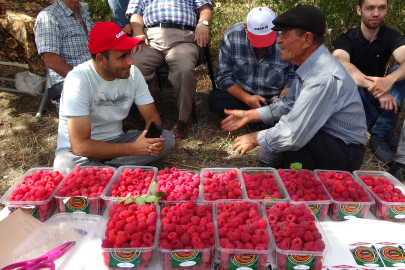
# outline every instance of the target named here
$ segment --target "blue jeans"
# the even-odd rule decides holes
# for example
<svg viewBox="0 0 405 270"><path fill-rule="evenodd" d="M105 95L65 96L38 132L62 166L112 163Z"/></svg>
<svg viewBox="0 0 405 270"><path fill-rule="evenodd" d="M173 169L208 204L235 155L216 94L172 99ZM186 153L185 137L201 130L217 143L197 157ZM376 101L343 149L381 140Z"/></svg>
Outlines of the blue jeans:
<svg viewBox="0 0 405 270"><path fill-rule="evenodd" d="M121 28L123 28L125 25L130 23L129 19L126 18L125 14L128 6L129 0L108 0L109 5L111 10L114 17L114 22Z"/></svg>
<svg viewBox="0 0 405 270"><path fill-rule="evenodd" d="M387 111L379 108L379 103L377 99L366 89L359 87L358 89L360 94L366 115L366 119L368 131L373 134L380 134L389 133L391 129L395 127L399 116L399 112L395 113L394 110ZM389 91L389 93L393 96L397 103L399 108L402 104L404 100L405 96L405 80L395 83ZM387 75L395 71L399 66L397 65L390 69Z"/></svg>

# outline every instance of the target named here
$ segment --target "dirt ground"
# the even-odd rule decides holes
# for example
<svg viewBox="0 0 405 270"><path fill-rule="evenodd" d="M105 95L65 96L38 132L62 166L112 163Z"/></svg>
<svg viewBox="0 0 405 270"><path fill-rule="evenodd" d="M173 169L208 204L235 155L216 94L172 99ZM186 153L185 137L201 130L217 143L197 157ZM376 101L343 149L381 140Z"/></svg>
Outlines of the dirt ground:
<svg viewBox="0 0 405 270"><path fill-rule="evenodd" d="M30 168L41 167L52 167L56 146L58 122L58 113L56 107L48 100L44 110L42 118L35 118L37 113L42 97L4 91L0 90L0 196L2 196L13 183ZM208 96L212 88L206 65L202 65L197 68L198 80L196 100L197 116L197 122L192 121L186 138L178 143L168 156L161 160L161 164L168 167L197 170L204 168L222 167L226 168L259 167L256 157L257 149L253 150L243 157L232 150L233 140L238 136L252 131L246 127L240 130L229 133L220 129L220 119L208 109ZM166 87L160 90L156 78L149 87L160 115L165 129L170 129L175 121L177 114L176 104L177 100L174 94L174 90ZM124 130L144 128L144 124L140 119L136 109L132 109L129 116L124 122ZM368 149L362 166L363 170L385 170L387 167L376 160ZM0 77L13 78L17 72L27 71L24 69L11 66L0 65ZM0 87L14 88L13 83L0 81ZM403 113L395 131L399 135L404 117Z"/></svg>

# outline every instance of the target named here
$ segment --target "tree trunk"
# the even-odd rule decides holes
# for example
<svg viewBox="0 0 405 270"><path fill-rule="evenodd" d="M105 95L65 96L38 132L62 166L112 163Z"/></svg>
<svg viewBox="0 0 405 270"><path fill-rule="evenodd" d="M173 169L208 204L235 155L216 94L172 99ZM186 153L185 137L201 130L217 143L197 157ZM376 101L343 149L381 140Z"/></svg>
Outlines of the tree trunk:
<svg viewBox="0 0 405 270"><path fill-rule="evenodd" d="M34 30L34 25L37 14L46 7L52 4L56 0L0 0L0 61L21 63L29 65L30 72L40 75L45 75L45 65L43 59L38 55L35 43Z"/></svg>

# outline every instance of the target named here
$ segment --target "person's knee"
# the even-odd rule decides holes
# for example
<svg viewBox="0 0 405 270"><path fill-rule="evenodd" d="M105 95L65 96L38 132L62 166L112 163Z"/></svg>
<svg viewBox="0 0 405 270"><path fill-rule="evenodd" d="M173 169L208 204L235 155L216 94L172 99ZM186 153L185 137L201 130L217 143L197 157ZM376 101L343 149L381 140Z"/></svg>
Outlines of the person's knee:
<svg viewBox="0 0 405 270"><path fill-rule="evenodd" d="M166 155L175 145L175 141L173 135L170 131L166 130L163 130L162 132L162 136L165 140L165 145L164 149L162 153L162 155Z"/></svg>

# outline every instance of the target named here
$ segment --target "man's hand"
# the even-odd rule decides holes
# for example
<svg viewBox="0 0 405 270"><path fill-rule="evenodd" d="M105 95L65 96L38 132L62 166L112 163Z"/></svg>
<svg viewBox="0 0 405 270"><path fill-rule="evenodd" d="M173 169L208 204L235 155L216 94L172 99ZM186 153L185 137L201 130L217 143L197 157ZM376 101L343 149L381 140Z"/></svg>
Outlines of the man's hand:
<svg viewBox="0 0 405 270"><path fill-rule="evenodd" d="M131 34L132 30L132 28L130 24L126 24L122 29L127 35Z"/></svg>
<svg viewBox="0 0 405 270"><path fill-rule="evenodd" d="M250 95L246 101L246 104L252 109L256 109L262 107L261 103L264 103L262 104L267 105L266 99L263 97L259 95Z"/></svg>
<svg viewBox="0 0 405 270"><path fill-rule="evenodd" d="M198 23L195 30L195 36L194 41L197 41L198 46L201 47L205 47L208 42L209 36L209 27L201 23Z"/></svg>
<svg viewBox="0 0 405 270"><path fill-rule="evenodd" d="M397 113L398 109L398 105L394 98L391 94L388 93L378 98L378 100L380 103L380 108L388 111L394 109L395 113Z"/></svg>
<svg viewBox="0 0 405 270"><path fill-rule="evenodd" d="M137 155L144 156L148 155L159 156L162 152L165 146L164 139L161 135L160 138L145 138L145 135L147 131L146 129L132 144L132 148L137 152Z"/></svg>
<svg viewBox="0 0 405 270"><path fill-rule="evenodd" d="M240 136L235 139L235 143L233 146L233 150L239 151L237 152L242 155L243 155L247 152L253 149L258 146L259 146L257 139L257 136L258 132L254 132L256 133L247 134L242 136Z"/></svg>
<svg viewBox="0 0 405 270"><path fill-rule="evenodd" d="M135 38L143 40L144 43L138 45L133 48L132 47L131 53L136 53L138 49L139 52L143 51L142 50L142 45L144 44L148 46L149 46L149 42L146 36L146 35L143 34L143 35L132 36Z"/></svg>
<svg viewBox="0 0 405 270"><path fill-rule="evenodd" d="M229 110L225 109L224 112L225 114L230 115L224 119L221 123L221 128L226 131L233 131L238 129L244 126L249 123L248 112L249 111L239 110Z"/></svg>
<svg viewBox="0 0 405 270"><path fill-rule="evenodd" d="M366 89L376 98L378 98L388 93L389 91L392 87L394 83L389 77L377 77L365 76L364 78L372 82L371 86Z"/></svg>

